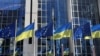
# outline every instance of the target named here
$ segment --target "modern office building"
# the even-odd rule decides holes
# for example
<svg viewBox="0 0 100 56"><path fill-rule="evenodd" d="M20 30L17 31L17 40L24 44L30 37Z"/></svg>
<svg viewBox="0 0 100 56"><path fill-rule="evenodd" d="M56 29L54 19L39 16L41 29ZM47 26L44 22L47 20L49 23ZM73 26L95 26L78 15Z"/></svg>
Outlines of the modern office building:
<svg viewBox="0 0 100 56"><path fill-rule="evenodd" d="M53 22L54 26L54 30L55 30L62 25L67 23L70 22L72 23L73 28L73 32L76 27L80 26L80 23L86 23L82 20L87 20L91 21L91 25L99 24L100 20L100 3L99 5L100 0L0 0L0 29L2 29L6 27L8 25L13 23L17 21L17 26L21 28L23 28L30 24L34 22L35 23L35 27L34 31L43 27L47 25L51 22ZM52 42L51 37L48 37L37 39L35 35L34 37L17 42L16 47L17 48L19 49L17 53L17 56L48 56L48 54L47 54L49 51L54 52L55 56L61 56L61 52L60 51L63 43L63 48L68 48L73 55L76 56L92 56L92 53L90 45L89 40L83 40L86 42L84 43L85 47L82 47L82 39L79 39L75 40L72 38L53 41ZM3 56L9 56L13 54L14 45L13 43L13 39L9 38L7 39L3 39L3 41L2 42L2 37L0 43L1 44L0 49L0 55ZM99 55L100 46L99 39L94 39L94 43L95 47L96 56L99 56L100 54ZM54 51L57 50L59 51ZM83 49L84 48L84 51Z"/></svg>
<svg viewBox="0 0 100 56"><path fill-rule="evenodd" d="M25 0L0 0L0 29L2 29L6 27L7 25L14 24L14 23L16 20L17 18L18 20L18 27L21 26L19 27L23 27L23 25L25 17ZM12 55L13 47L13 43L12 39L8 38L6 39L4 39L0 41L1 42L0 45L0 56L8 56ZM20 53L23 49L23 41L21 41L17 43L17 47L20 48ZM21 54L17 54L21 56L23 54L19 53ZM6 36L5 36L3 37L8 37Z"/></svg>
<svg viewBox="0 0 100 56"><path fill-rule="evenodd" d="M68 0L68 7L69 11L68 9L69 14L68 12L69 18L71 20L73 21L71 21L73 24L73 29L74 29L79 26L80 26L81 23L85 23L84 20L88 20L91 21L91 24L94 25L99 23L100 22L99 19L99 8L98 10L99 6L98 8L99 4L98 2L100 1L98 0L99 1L95 0ZM71 45L72 47L72 52L74 53L75 56L79 56L83 54L83 56L86 56L84 55L89 56L94 55L90 53L93 51L90 50L90 48L91 50L89 42L87 39L85 43L84 42L85 47L83 47L82 43L82 39L78 39L80 40L76 40L70 42L70 44L73 42L74 43L73 46ZM98 48L99 50L99 45L95 45L96 41L96 39L94 40L94 44L97 50ZM96 56L99 56L100 55L96 49ZM76 51L73 52L73 51L74 49ZM85 54L84 52L85 50Z"/></svg>

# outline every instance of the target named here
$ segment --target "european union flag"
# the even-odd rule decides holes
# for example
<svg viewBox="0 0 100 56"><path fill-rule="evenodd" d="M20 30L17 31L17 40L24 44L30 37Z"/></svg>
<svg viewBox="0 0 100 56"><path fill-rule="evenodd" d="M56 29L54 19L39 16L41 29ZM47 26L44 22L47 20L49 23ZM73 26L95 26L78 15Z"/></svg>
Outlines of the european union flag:
<svg viewBox="0 0 100 56"><path fill-rule="evenodd" d="M0 28L0 37L2 37L2 30Z"/></svg>
<svg viewBox="0 0 100 56"><path fill-rule="evenodd" d="M3 28L0 32L0 37L3 38L15 37L15 24L11 24Z"/></svg>
<svg viewBox="0 0 100 56"><path fill-rule="evenodd" d="M82 29L83 31L83 37L87 36L91 36L91 32L90 23L89 22L85 24L84 24Z"/></svg>
<svg viewBox="0 0 100 56"><path fill-rule="evenodd" d="M50 36L54 35L53 34L53 25L54 24L50 23L48 25L42 28L37 30L35 33L35 34L37 37L38 38Z"/></svg>
<svg viewBox="0 0 100 56"><path fill-rule="evenodd" d="M85 23L85 24L80 26L75 30L74 34L74 38L81 38L87 36L91 36L91 34L90 23L88 22L89 23Z"/></svg>
<svg viewBox="0 0 100 56"><path fill-rule="evenodd" d="M76 28L74 34L74 38L81 38L83 34L82 32L82 28L81 27L77 27L79 28Z"/></svg>

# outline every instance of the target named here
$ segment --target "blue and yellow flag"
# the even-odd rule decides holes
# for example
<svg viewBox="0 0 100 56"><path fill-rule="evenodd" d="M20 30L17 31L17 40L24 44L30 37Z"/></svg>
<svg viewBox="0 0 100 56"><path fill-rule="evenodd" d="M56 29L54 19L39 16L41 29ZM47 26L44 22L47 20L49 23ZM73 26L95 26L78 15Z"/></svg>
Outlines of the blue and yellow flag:
<svg viewBox="0 0 100 56"><path fill-rule="evenodd" d="M92 28L92 38L100 38L100 24L98 24L94 26Z"/></svg>
<svg viewBox="0 0 100 56"><path fill-rule="evenodd" d="M33 31L34 27L34 23L33 23L29 25L25 28L17 32L17 36L15 40L17 41L15 42L20 41L24 39L32 37L34 34L34 29Z"/></svg>
<svg viewBox="0 0 100 56"><path fill-rule="evenodd" d="M55 31L53 37L54 40L61 39L67 37L71 37L72 35L71 27L71 23L67 23L69 24L65 24L56 30Z"/></svg>

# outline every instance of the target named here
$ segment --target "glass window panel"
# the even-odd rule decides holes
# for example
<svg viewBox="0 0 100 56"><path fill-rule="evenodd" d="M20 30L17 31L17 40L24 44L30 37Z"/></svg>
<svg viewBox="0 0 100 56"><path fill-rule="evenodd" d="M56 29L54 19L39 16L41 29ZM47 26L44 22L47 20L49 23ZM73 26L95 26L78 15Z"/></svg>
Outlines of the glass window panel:
<svg viewBox="0 0 100 56"><path fill-rule="evenodd" d="M41 46L38 46L38 53L41 53L42 49L41 50Z"/></svg>
<svg viewBox="0 0 100 56"><path fill-rule="evenodd" d="M77 5L73 5L73 7L72 7L74 11L77 11Z"/></svg>
<svg viewBox="0 0 100 56"><path fill-rule="evenodd" d="M76 49L77 53L81 53L81 51L82 47L76 47Z"/></svg>
<svg viewBox="0 0 100 56"><path fill-rule="evenodd" d="M46 23L47 22L47 18L46 17L42 17L42 23Z"/></svg>
<svg viewBox="0 0 100 56"><path fill-rule="evenodd" d="M38 16L41 16L41 11L38 11Z"/></svg>
<svg viewBox="0 0 100 56"><path fill-rule="evenodd" d="M3 14L1 10L0 12L0 16L4 15Z"/></svg>
<svg viewBox="0 0 100 56"><path fill-rule="evenodd" d="M73 0L73 4L77 4L78 3L77 0Z"/></svg>
<svg viewBox="0 0 100 56"><path fill-rule="evenodd" d="M76 45L81 45L80 39L77 39L76 42L77 42Z"/></svg>
<svg viewBox="0 0 100 56"><path fill-rule="evenodd" d="M42 17L47 17L47 11L42 11Z"/></svg>
<svg viewBox="0 0 100 56"><path fill-rule="evenodd" d="M82 1L83 0L78 0L78 3L81 3Z"/></svg>
<svg viewBox="0 0 100 56"><path fill-rule="evenodd" d="M13 11L10 10L9 12L8 10L8 16L13 16ZM7 12L5 12L6 13L7 15Z"/></svg>
<svg viewBox="0 0 100 56"><path fill-rule="evenodd" d="M72 12L73 16L74 17L78 17L78 12Z"/></svg>
<svg viewBox="0 0 100 56"><path fill-rule="evenodd" d="M41 4L38 4L38 8L41 8Z"/></svg>
<svg viewBox="0 0 100 56"><path fill-rule="evenodd" d="M40 54L38 54L38 56L43 56Z"/></svg>
<svg viewBox="0 0 100 56"><path fill-rule="evenodd" d="M38 0L38 3L41 3L42 1L43 0Z"/></svg>
<svg viewBox="0 0 100 56"><path fill-rule="evenodd" d="M41 17L38 17L38 23L41 23L42 19Z"/></svg>
<svg viewBox="0 0 100 56"><path fill-rule="evenodd" d="M79 12L79 17L83 17L83 13L81 12Z"/></svg>
<svg viewBox="0 0 100 56"><path fill-rule="evenodd" d="M41 27L41 24L38 24L38 29L42 28Z"/></svg>
<svg viewBox="0 0 100 56"><path fill-rule="evenodd" d="M42 6L42 10L46 10L47 9L46 6L47 6L46 3L41 4Z"/></svg>

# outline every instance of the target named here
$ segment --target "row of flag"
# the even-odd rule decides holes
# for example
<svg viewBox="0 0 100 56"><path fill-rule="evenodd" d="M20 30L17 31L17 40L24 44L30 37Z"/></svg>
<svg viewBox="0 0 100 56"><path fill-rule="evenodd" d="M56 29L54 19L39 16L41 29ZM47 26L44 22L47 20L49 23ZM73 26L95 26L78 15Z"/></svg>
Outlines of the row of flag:
<svg viewBox="0 0 100 56"><path fill-rule="evenodd" d="M46 37L51 36L52 38L50 39L58 40L56 39L61 39L67 37L72 37L73 36L75 38L85 37L84 38L86 37L86 39L90 39L85 36L91 36L93 38L99 38L100 36L100 24L96 25L92 27L90 27L90 23L88 23L90 22L86 23L82 25L81 25L74 30L72 30L72 24L71 23L67 23L63 25L56 30L53 30L53 23L49 23L48 25L43 27L44 28L37 29L39 30L34 31L34 23L33 23L22 29L17 30L16 32L16 36L15 40L18 41L23 40L23 39L31 37L35 35L37 38ZM12 25L9 25L4 28L0 30L0 37L3 38L15 37L15 32L16 28L15 30L15 24L10 24ZM74 31L73 33L71 32Z"/></svg>
<svg viewBox="0 0 100 56"><path fill-rule="evenodd" d="M0 38L5 38L3 39L11 38L15 38L15 40L17 41L15 42L20 41L28 37L29 38L30 36L31 38L33 34L34 24L33 22L32 24L31 24L26 27L22 29L18 28L18 30L16 30L16 25L15 24L11 24L0 30ZM15 35L15 33L16 33L16 34ZM15 37L15 36L16 36L17 37Z"/></svg>
<svg viewBox="0 0 100 56"><path fill-rule="evenodd" d="M53 27L53 23L51 23L46 26L42 28L37 30L35 33L35 35L39 38L43 37L52 36L52 39L55 40L64 38L68 37L67 38L71 37L78 38L90 39L91 37L94 38L99 38L100 36L99 32L100 34L100 24L95 25L91 27L90 22L86 22L86 23L79 25L81 26L76 27L76 29L72 30L72 24L71 23L67 23L58 28L59 29L54 30Z"/></svg>

